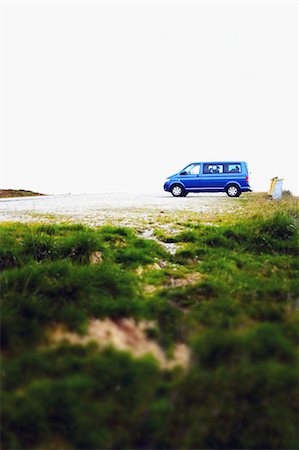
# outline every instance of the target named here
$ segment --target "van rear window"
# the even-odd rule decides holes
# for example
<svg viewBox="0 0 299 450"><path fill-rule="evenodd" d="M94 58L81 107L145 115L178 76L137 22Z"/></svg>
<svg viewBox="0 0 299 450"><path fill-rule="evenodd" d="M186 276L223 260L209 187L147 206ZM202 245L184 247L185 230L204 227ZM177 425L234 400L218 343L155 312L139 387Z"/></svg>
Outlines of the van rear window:
<svg viewBox="0 0 299 450"><path fill-rule="evenodd" d="M241 164L237 163L232 163L234 164L224 164L224 173L240 173L241 171Z"/></svg>

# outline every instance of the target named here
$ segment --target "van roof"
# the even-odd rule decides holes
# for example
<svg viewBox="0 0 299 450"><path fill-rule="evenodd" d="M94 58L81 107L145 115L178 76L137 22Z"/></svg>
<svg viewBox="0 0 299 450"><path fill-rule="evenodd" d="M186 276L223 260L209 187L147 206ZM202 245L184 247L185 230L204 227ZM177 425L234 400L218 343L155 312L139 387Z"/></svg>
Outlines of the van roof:
<svg viewBox="0 0 299 450"><path fill-rule="evenodd" d="M225 161L221 161L217 160L219 161L198 161L189 163L188 165L191 164L243 164L248 164L244 161L237 160Z"/></svg>

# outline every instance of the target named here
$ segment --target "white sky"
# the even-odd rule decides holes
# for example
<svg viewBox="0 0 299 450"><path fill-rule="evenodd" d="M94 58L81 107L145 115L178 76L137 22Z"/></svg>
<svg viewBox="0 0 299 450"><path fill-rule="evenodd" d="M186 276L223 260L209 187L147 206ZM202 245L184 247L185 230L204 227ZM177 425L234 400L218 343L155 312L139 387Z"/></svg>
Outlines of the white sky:
<svg viewBox="0 0 299 450"><path fill-rule="evenodd" d="M140 192L161 190L166 177L176 172L190 162L210 160L244 160L248 162L253 189L268 191L271 177L284 177L284 188L298 194L298 2L152 1L37 1L33 2L1 0L1 120L2 188L29 189L45 193L133 191Z"/></svg>

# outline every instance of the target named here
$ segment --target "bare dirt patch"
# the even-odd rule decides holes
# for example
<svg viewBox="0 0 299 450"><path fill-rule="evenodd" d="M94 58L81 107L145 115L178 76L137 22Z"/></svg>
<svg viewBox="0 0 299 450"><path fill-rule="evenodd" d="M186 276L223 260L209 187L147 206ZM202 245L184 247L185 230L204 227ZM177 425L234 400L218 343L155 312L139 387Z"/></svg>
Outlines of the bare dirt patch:
<svg viewBox="0 0 299 450"><path fill-rule="evenodd" d="M148 294L152 294L160 290L172 288L182 287L194 284L200 280L203 279L203 275L199 272L195 272L193 273L189 273L182 277L178 277L170 276L164 284L158 286L150 284L144 286L144 292Z"/></svg>
<svg viewBox="0 0 299 450"><path fill-rule="evenodd" d="M114 321L108 318L103 320L95 319L90 320L87 333L82 336L74 332L68 331L64 325L57 325L48 330L48 335L51 342L56 343L67 341L73 344L78 344L85 345L91 342L95 342L102 348L112 346L118 350L131 352L136 357L140 357L146 354L152 354L159 363L161 368L168 369L172 368L176 366L188 367L190 362L190 353L189 349L186 345L181 343L176 345L174 349L172 358L167 358L164 352L158 344L147 337L146 330L156 327L154 321L141 321L137 323L134 319L125 318Z"/></svg>
<svg viewBox="0 0 299 450"><path fill-rule="evenodd" d="M101 252L100 251L96 251L92 253L89 259L90 264L99 264L103 262L103 256Z"/></svg>

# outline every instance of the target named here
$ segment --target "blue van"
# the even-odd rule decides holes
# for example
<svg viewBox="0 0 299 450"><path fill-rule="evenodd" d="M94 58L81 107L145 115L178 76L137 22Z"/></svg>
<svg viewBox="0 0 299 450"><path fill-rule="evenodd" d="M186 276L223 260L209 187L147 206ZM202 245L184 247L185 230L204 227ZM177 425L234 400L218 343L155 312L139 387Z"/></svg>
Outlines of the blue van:
<svg viewBox="0 0 299 450"><path fill-rule="evenodd" d="M226 192L229 197L238 197L243 192L251 191L249 183L248 169L246 162L238 161L223 161L221 162L197 162L189 164L180 171L166 179L164 186L164 191L171 192L174 197L184 197L190 192Z"/></svg>

